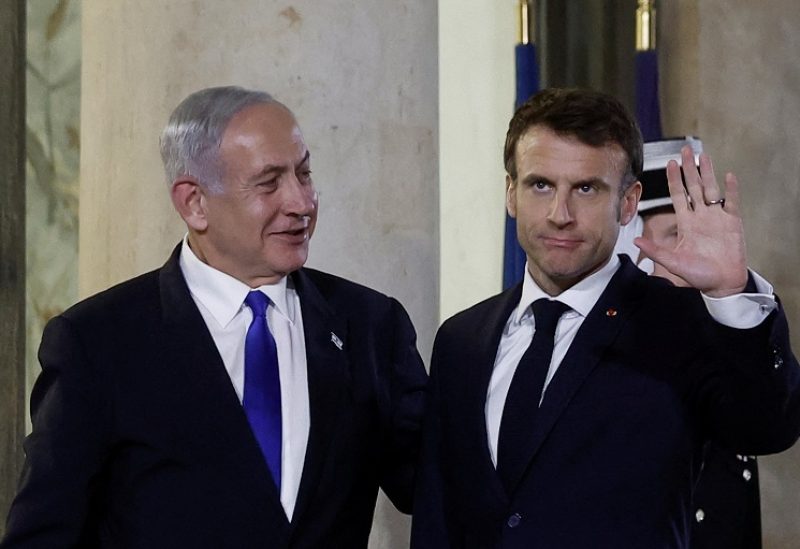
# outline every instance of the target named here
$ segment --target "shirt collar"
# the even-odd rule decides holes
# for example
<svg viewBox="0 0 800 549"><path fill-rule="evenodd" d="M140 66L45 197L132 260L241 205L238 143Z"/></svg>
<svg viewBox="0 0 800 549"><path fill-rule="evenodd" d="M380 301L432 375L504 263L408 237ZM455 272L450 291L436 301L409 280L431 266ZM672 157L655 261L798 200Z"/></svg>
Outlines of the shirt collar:
<svg viewBox="0 0 800 549"><path fill-rule="evenodd" d="M239 280L202 262L188 245L188 233L183 239L179 261L182 272L193 297L203 305L224 329L242 308L244 300L251 288ZM263 285L257 288L268 296L278 313L285 317L294 325L295 312L292 300L287 297L287 292L295 292L288 282L286 276L275 284Z"/></svg>
<svg viewBox="0 0 800 549"><path fill-rule="evenodd" d="M608 262L600 269L558 295L555 299L565 304L585 318L597 302L616 271L620 265L620 261L617 255L612 255ZM531 276L526 263L523 281L522 296L513 316L514 323L519 323L528 316L532 314L530 305L538 299L554 299L543 291L536 283Z"/></svg>

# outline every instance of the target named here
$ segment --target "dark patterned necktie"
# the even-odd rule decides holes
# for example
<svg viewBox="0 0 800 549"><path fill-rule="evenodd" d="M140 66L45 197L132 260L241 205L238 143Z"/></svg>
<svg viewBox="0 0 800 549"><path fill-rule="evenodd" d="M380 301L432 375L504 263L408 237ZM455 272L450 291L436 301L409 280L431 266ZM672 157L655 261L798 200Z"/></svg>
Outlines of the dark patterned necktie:
<svg viewBox="0 0 800 549"><path fill-rule="evenodd" d="M281 444L282 438L280 381L276 343L269 329L265 312L271 300L260 291L250 291L244 302L252 310L253 318L246 335L243 407L250 424L279 492L281 483Z"/></svg>
<svg viewBox="0 0 800 549"><path fill-rule="evenodd" d="M561 302L540 299L531 304L535 320L535 333L528 348L520 360L512 379L503 410L499 434L497 460L497 470L509 494L513 491L514 472L525 466L518 460L527 460L529 456L521 455L521 449L532 434L553 352L556 327L561 315L570 308Z"/></svg>

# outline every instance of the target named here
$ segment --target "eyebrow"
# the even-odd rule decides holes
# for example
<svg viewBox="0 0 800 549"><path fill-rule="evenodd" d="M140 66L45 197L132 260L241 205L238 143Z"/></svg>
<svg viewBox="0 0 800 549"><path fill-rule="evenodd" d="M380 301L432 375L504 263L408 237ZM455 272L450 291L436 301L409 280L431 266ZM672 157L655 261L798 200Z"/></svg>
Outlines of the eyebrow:
<svg viewBox="0 0 800 549"><path fill-rule="evenodd" d="M275 172L279 172L283 170L283 167L279 165L267 164L257 173L248 179L249 182L253 182L258 180L265 176L269 175ZM305 154L301 160L295 165L295 170L301 166L306 163L310 160L310 151L307 150Z"/></svg>
<svg viewBox="0 0 800 549"><path fill-rule="evenodd" d="M569 182L569 185L575 187L585 185L596 185L607 188L611 188L609 184L600 178L587 178L587 179ZM522 185L531 185L533 182L540 181L550 185L556 185L553 181L546 177L533 173L526 176L521 182Z"/></svg>
<svg viewBox="0 0 800 549"><path fill-rule="evenodd" d="M605 181L599 178L588 178L588 179L575 182L572 183L573 186L594 185L605 188L610 189L612 186Z"/></svg>
<svg viewBox="0 0 800 549"><path fill-rule="evenodd" d="M549 178L533 173L529 174L520 181L521 185L527 186L531 185L534 181L542 181L548 184L554 184Z"/></svg>
<svg viewBox="0 0 800 549"><path fill-rule="evenodd" d="M304 164L305 164L310 161L310 152L311 151L307 150L304 156L300 161L300 162L296 164L295 168L298 168Z"/></svg>

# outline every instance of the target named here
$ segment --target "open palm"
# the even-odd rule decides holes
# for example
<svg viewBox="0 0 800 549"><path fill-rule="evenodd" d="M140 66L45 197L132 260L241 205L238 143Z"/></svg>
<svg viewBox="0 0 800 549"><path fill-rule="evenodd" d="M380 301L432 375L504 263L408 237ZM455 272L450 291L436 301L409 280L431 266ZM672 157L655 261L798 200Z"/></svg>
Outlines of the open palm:
<svg viewBox="0 0 800 549"><path fill-rule="evenodd" d="M725 176L725 197L723 198L715 177L711 159L706 155L701 153L698 172L691 148L686 145L681 151L685 188L681 176L681 167L673 160L667 164L667 175L670 193L677 218L678 244L672 249L657 245L651 240L642 237L636 238L635 243L645 255L694 287L712 297L723 297L742 292L747 281L747 267L744 234L740 211L740 201L737 178L731 173Z"/></svg>

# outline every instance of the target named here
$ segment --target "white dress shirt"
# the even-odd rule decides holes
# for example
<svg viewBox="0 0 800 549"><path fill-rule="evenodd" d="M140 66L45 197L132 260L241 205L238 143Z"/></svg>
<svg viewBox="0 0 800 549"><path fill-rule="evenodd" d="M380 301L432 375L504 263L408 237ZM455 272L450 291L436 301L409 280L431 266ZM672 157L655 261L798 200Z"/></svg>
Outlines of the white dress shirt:
<svg viewBox="0 0 800 549"><path fill-rule="evenodd" d="M282 424L281 477L280 500L288 519L292 518L302 473L309 433L310 421L306 353L302 317L299 297L286 277L274 285L265 285L257 288L272 300L266 315L270 330L276 342L279 366ZM242 282L200 261L188 245L188 239L184 238L180 258L180 266L192 296L215 343L240 402L243 398L245 337L253 316L243 301L252 288Z"/></svg>
<svg viewBox="0 0 800 549"><path fill-rule="evenodd" d="M604 291L620 265L620 259L614 254L605 266L556 297L552 298L539 288L531 276L526 265L520 302L508 318L500 340L488 388L485 409L486 428L491 459L497 466L497 450L502 413L511 382L519 361L529 346L535 331L534 316L530 305L539 298L558 300L572 308L563 314L557 325L554 341L554 348L540 403L549 384L566 354L581 325ZM743 329L757 326L777 307L771 284L752 271L759 294L740 294L723 298L712 298L702 294L707 309L715 320L730 327Z"/></svg>

